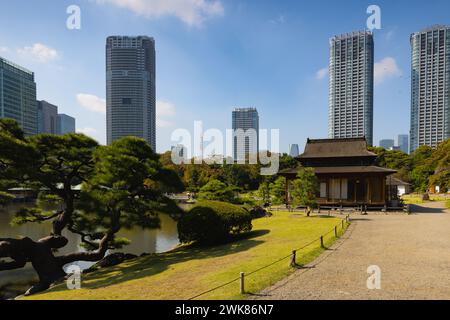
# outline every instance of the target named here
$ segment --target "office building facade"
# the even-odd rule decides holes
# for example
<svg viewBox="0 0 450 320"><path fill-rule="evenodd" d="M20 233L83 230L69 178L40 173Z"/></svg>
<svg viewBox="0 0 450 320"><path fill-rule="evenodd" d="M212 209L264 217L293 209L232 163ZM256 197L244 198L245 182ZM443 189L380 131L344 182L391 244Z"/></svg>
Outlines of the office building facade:
<svg viewBox="0 0 450 320"><path fill-rule="evenodd" d="M72 117L65 114L58 114L57 117L57 134L63 135L64 134L71 133L75 133L76 131L76 122L75 118Z"/></svg>
<svg viewBox="0 0 450 320"><path fill-rule="evenodd" d="M235 161L242 161L247 160L250 154L255 155L259 152L259 116L256 108L235 108L232 113L233 144L233 156Z"/></svg>
<svg viewBox="0 0 450 320"><path fill-rule="evenodd" d="M38 115L36 97L36 85L34 77L34 73L7 60L0 57L0 118L10 118L17 121L26 135L33 135L38 133Z"/></svg>
<svg viewBox="0 0 450 320"><path fill-rule="evenodd" d="M129 136L134 136L146 139L155 151L156 148L156 112L155 57L155 43L153 38L142 36L135 37L121 36L111 36L106 39L106 101L107 123L107 143L111 144L114 140Z"/></svg>
<svg viewBox="0 0 450 320"><path fill-rule="evenodd" d="M405 134L399 134L397 140L397 144L401 151L408 154L409 152L409 135Z"/></svg>
<svg viewBox="0 0 450 320"><path fill-rule="evenodd" d="M394 147L395 143L396 142L392 139L384 139L379 141L379 146L387 150L389 150Z"/></svg>
<svg viewBox="0 0 450 320"><path fill-rule="evenodd" d="M410 138L410 148L412 152L420 146L424 145L435 147L441 142L450 138L450 26L434 26L411 35L412 64L411 85L411 115Z"/></svg>
<svg viewBox="0 0 450 320"><path fill-rule="evenodd" d="M330 41L329 84L329 138L356 138L365 137L368 144L373 145L373 97L374 75L374 47L373 34L368 31L361 31L333 37Z"/></svg>
<svg viewBox="0 0 450 320"><path fill-rule="evenodd" d="M46 101L42 100L43 101L37 101L38 115L38 133L41 134L45 133L48 134L57 134L57 125L58 111L58 107Z"/></svg>
<svg viewBox="0 0 450 320"><path fill-rule="evenodd" d="M289 150L289 155L294 158L299 156L299 145L297 144L292 144L289 149L290 151Z"/></svg>

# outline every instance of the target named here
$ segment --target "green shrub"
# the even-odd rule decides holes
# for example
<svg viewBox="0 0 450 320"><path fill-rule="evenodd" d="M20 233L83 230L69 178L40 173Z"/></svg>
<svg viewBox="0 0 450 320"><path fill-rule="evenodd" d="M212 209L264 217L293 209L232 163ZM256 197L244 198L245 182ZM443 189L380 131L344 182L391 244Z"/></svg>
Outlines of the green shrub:
<svg viewBox="0 0 450 320"><path fill-rule="evenodd" d="M232 202L232 203L236 202L236 194L239 189L233 186L228 186L224 183L218 180L211 180L199 190L198 199L203 200L210 200L221 201Z"/></svg>
<svg viewBox="0 0 450 320"><path fill-rule="evenodd" d="M178 223L178 232L181 243L196 242L205 245L209 245L216 244L227 241L233 235L249 231L253 228L251 223L252 217L248 211L238 206L227 203L216 201L202 201L197 204L181 217Z"/></svg>

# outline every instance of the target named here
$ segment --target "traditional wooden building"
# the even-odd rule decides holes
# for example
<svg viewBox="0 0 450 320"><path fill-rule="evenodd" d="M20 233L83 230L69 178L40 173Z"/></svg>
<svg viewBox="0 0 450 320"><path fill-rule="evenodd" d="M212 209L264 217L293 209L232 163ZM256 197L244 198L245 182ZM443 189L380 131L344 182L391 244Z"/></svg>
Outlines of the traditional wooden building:
<svg viewBox="0 0 450 320"><path fill-rule="evenodd" d="M367 144L365 138L349 138L347 139L326 139L316 140L308 139L304 153L297 158L301 167L313 167L319 180L320 186L320 190L317 196L319 205L324 206L384 206L388 204L389 195L386 185L386 177L395 173L396 171L389 169L379 167L374 164L376 159L377 155L367 150ZM286 170L279 173L286 178L287 197L286 202L290 205L291 199L289 192L290 188L290 182L296 178L298 168Z"/></svg>

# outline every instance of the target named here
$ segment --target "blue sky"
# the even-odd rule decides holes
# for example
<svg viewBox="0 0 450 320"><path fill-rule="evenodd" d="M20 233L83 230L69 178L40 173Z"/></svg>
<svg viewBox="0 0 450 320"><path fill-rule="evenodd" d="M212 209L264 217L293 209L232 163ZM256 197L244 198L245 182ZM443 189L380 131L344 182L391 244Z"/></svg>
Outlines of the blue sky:
<svg viewBox="0 0 450 320"><path fill-rule="evenodd" d="M374 113L374 142L409 132L410 88L410 34L433 24L450 24L450 2L446 0L412 1L347 0L343 1L233 0L41 0L1 0L0 23L0 55L28 68L35 72L39 98L59 105L60 111L77 117L77 129L105 143L105 119L104 110L105 88L105 40L108 35L147 35L155 38L157 51L157 93L158 107L157 150L161 152L171 148L170 134L177 128L192 130L194 120L202 120L204 128L217 128L223 130L231 127L231 112L234 107L252 106L258 108L261 128L280 129L281 151L287 152L289 144L298 143L302 149L306 138L327 138L328 90L328 76L325 71L329 56L329 38L337 34L365 29L368 16L365 9L373 3L381 7L382 29L375 31L375 47L376 77ZM66 8L73 3L81 8L81 30L66 29Z"/></svg>

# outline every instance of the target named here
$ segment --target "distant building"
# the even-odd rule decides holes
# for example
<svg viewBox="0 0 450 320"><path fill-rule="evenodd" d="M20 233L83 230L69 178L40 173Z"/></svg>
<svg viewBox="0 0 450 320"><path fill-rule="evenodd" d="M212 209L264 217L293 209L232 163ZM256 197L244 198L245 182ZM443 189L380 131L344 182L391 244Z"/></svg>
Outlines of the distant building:
<svg viewBox="0 0 450 320"><path fill-rule="evenodd" d="M177 146L172 146L171 149L172 154L172 158L173 160L175 156L177 159L178 160L183 163L187 163L187 149L184 145L180 144L175 145Z"/></svg>
<svg viewBox="0 0 450 320"><path fill-rule="evenodd" d="M34 73L7 60L0 57L0 118L10 118L17 121L26 135L33 135L38 133L38 115L36 97L36 85L34 77Z"/></svg>
<svg viewBox="0 0 450 320"><path fill-rule="evenodd" d="M151 146L156 151L156 89L155 82L156 78L155 71L155 39L145 36L130 37L126 36L109 36L106 41L106 107L107 129L107 143L111 144L115 140L128 136L134 136L146 139Z"/></svg>
<svg viewBox="0 0 450 320"><path fill-rule="evenodd" d="M413 152L420 146L424 145L435 147L441 142L450 138L450 32L450 26L434 26L411 35L412 66L411 83L411 117L410 140L410 151Z"/></svg>
<svg viewBox="0 0 450 320"><path fill-rule="evenodd" d="M243 161L248 159L249 154L257 154L259 149L259 116L256 108L237 108L233 110L232 115L233 143L233 155L235 161Z"/></svg>
<svg viewBox="0 0 450 320"><path fill-rule="evenodd" d="M57 134L57 127L58 107L43 100L41 101L37 101L38 115L38 133L40 134L44 133L51 134Z"/></svg>
<svg viewBox="0 0 450 320"><path fill-rule="evenodd" d="M355 138L364 137L369 145L373 145L373 114L374 70L374 45L373 34L369 31L361 31L342 35L334 37L330 40L330 54L329 71L330 75L329 92L329 138Z"/></svg>
<svg viewBox="0 0 450 320"><path fill-rule="evenodd" d="M388 150L394 147L395 141L392 139L382 139L384 140L380 140L379 145L381 147L387 150Z"/></svg>
<svg viewBox="0 0 450 320"><path fill-rule="evenodd" d="M76 127L76 122L75 118L72 117L65 114L58 114L57 119L57 134L75 133Z"/></svg>
<svg viewBox="0 0 450 320"><path fill-rule="evenodd" d="M289 154L291 157L295 157L294 158L299 156L299 145L297 144L291 144L289 149L290 149Z"/></svg>
<svg viewBox="0 0 450 320"><path fill-rule="evenodd" d="M411 186L410 184L399 179L393 176L389 176L387 179L387 190L389 194L392 198L398 198L406 194L409 194L411 190Z"/></svg>
<svg viewBox="0 0 450 320"><path fill-rule="evenodd" d="M408 155L409 151L409 135L405 134L399 134L397 140L397 144L402 152L407 153Z"/></svg>

